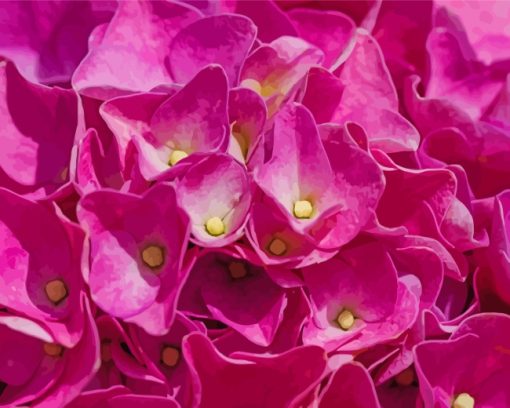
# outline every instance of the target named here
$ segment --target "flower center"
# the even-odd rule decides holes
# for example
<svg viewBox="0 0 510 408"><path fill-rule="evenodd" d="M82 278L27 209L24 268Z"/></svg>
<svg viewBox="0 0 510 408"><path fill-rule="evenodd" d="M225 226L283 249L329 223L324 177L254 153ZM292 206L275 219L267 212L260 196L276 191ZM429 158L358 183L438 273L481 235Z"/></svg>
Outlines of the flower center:
<svg viewBox="0 0 510 408"><path fill-rule="evenodd" d="M474 406L475 401L473 397L467 393L460 393L454 400L452 406L452 408L473 408Z"/></svg>
<svg viewBox="0 0 510 408"><path fill-rule="evenodd" d="M245 264L241 262L234 261L230 263L228 267L230 274L233 279L239 279L244 278L247 274L247 270Z"/></svg>
<svg viewBox="0 0 510 408"><path fill-rule="evenodd" d="M239 146L239 148L244 159L246 160L248 154L249 146L249 141L247 136L240 125L236 122L234 122L231 127L231 133L233 137Z"/></svg>
<svg viewBox="0 0 510 408"><path fill-rule="evenodd" d="M50 281L46 284L45 288L45 292L47 297L50 301L56 305L58 304L66 298L68 294L66 286L63 281L59 279L54 280Z"/></svg>
<svg viewBox="0 0 510 408"><path fill-rule="evenodd" d="M277 89L276 87L269 83L262 84L258 81L252 78L247 78L242 81L240 85L243 87L248 88L252 90L260 95L265 98L270 96L274 94Z"/></svg>
<svg viewBox="0 0 510 408"><path fill-rule="evenodd" d="M111 343L110 341L105 341L101 343L101 345L100 352L102 361L107 363L111 361L112 360Z"/></svg>
<svg viewBox="0 0 510 408"><path fill-rule="evenodd" d="M340 328L345 331L349 330L354 325L355 319L355 318L351 311L344 309L339 314L336 320Z"/></svg>
<svg viewBox="0 0 510 408"><path fill-rule="evenodd" d="M268 249L270 253L276 256L280 256L284 254L287 250L287 244L282 240L278 238L274 238L270 243Z"/></svg>
<svg viewBox="0 0 510 408"><path fill-rule="evenodd" d="M414 382L415 378L414 370L410 367L408 367L398 374L395 378L395 380L398 385L405 386L409 386Z"/></svg>
<svg viewBox="0 0 510 408"><path fill-rule="evenodd" d="M158 246L154 245L150 245L145 248L142 252L142 259L145 264L151 269L155 269L163 265L164 261L164 252L162 248Z"/></svg>
<svg viewBox="0 0 510 408"><path fill-rule="evenodd" d="M188 155L185 151L179 150L173 150L171 154L168 163L169 165L173 166L179 162L181 160L187 157Z"/></svg>
<svg viewBox="0 0 510 408"><path fill-rule="evenodd" d="M295 201L293 211L296 218L302 219L306 219L311 217L313 211L313 207L309 200L305 200Z"/></svg>
<svg viewBox="0 0 510 408"><path fill-rule="evenodd" d="M213 217L209 219L208 219L205 225L206 230L209 234L213 236L217 236L221 235L225 233L225 226L222 220L218 217Z"/></svg>
<svg viewBox="0 0 510 408"><path fill-rule="evenodd" d="M45 343L43 347L44 352L49 356L53 357L57 357L63 354L63 347L58 344L52 343Z"/></svg>
<svg viewBox="0 0 510 408"><path fill-rule="evenodd" d="M162 349L161 354L161 360L163 364L169 367L175 367L179 361L180 357L180 353L178 349L174 347L170 346L166 346Z"/></svg>

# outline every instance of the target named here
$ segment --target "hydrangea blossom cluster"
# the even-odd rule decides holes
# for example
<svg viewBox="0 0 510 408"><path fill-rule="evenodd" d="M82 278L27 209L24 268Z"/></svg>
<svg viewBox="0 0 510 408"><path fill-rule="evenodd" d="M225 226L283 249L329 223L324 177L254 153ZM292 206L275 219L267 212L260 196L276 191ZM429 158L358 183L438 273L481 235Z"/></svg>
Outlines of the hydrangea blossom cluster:
<svg viewBox="0 0 510 408"><path fill-rule="evenodd" d="M133 1L117 2L5 2L0 4L0 252L0 407L276 408L381 407L467 408L510 407L510 3L497 1L332 1L276 0Z"/></svg>

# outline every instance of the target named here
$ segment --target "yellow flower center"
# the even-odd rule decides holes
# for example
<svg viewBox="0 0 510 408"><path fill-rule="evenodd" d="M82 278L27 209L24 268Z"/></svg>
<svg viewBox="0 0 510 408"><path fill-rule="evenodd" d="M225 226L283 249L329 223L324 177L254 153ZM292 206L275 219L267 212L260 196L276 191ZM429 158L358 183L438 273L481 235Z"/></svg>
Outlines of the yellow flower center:
<svg viewBox="0 0 510 408"><path fill-rule="evenodd" d="M63 301L67 297L68 293L65 283L59 279L54 280L50 281L46 284L45 288L45 292L47 297L50 301L56 305Z"/></svg>
<svg viewBox="0 0 510 408"><path fill-rule="evenodd" d="M397 375L395 378L395 380L398 385L405 386L409 386L414 382L415 378L414 370L410 367L408 367Z"/></svg>
<svg viewBox="0 0 510 408"><path fill-rule="evenodd" d="M268 249L270 253L276 256L280 256L284 254L287 250L287 244L282 240L278 238L274 238L270 243Z"/></svg>
<svg viewBox="0 0 510 408"><path fill-rule="evenodd" d="M179 162L181 160L187 157L188 155L185 151L179 150L173 150L171 154L168 163L169 165L173 166Z"/></svg>
<svg viewBox="0 0 510 408"><path fill-rule="evenodd" d="M174 347L168 346L166 346L162 349L161 354L161 362L165 365L169 367L175 367L179 361L180 357L180 353L178 349Z"/></svg>
<svg viewBox="0 0 510 408"><path fill-rule="evenodd" d="M313 207L309 200L305 200L295 201L293 210L295 218L306 219L311 217L313 211Z"/></svg>
<svg viewBox="0 0 510 408"><path fill-rule="evenodd" d="M63 352L63 348L61 345L53 343L46 343L42 346L44 351L48 356L55 357L61 356Z"/></svg>
<svg viewBox="0 0 510 408"><path fill-rule="evenodd" d="M355 318L351 311L344 309L339 314L336 320L340 328L345 331L349 330L354 325L355 319Z"/></svg>
<svg viewBox="0 0 510 408"><path fill-rule="evenodd" d="M240 279L246 276L247 274L247 270L245 264L241 262L234 261L230 263L228 267L230 274L233 279Z"/></svg>
<svg viewBox="0 0 510 408"><path fill-rule="evenodd" d="M206 230L209 234L213 236L217 236L221 235L225 233L225 226L221 218L217 217L213 217L209 219L208 219L205 225Z"/></svg>
<svg viewBox="0 0 510 408"><path fill-rule="evenodd" d="M475 401L473 397L467 393L460 393L454 400L452 406L452 408L473 408L474 406Z"/></svg>
<svg viewBox="0 0 510 408"><path fill-rule="evenodd" d="M158 246L154 245L150 245L145 248L142 252L142 260L149 268L154 269L158 268L162 266L164 262L164 252L162 248Z"/></svg>

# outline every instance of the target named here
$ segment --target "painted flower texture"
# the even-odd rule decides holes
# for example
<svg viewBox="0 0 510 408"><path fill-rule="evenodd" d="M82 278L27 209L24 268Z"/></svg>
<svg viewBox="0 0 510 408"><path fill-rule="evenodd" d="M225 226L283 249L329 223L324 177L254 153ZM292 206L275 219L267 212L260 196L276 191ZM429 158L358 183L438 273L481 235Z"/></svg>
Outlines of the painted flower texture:
<svg viewBox="0 0 510 408"><path fill-rule="evenodd" d="M0 1L0 407L69 408L510 408L510 2L489 0L323 0L168 0L86 1Z"/></svg>

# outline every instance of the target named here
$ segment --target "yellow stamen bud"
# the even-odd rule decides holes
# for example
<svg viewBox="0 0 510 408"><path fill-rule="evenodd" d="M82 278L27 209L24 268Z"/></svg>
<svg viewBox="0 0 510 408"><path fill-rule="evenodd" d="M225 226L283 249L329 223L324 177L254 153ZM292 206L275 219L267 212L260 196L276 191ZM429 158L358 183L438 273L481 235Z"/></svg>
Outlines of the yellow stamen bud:
<svg viewBox="0 0 510 408"><path fill-rule="evenodd" d="M180 353L179 350L173 347L169 346L166 346L162 349L161 354L161 360L163 364L169 367L175 367L179 361L180 357Z"/></svg>
<svg viewBox="0 0 510 408"><path fill-rule="evenodd" d="M452 406L452 408L473 408L474 406L475 401L473 397L467 393L460 393L454 400Z"/></svg>
<svg viewBox="0 0 510 408"><path fill-rule="evenodd" d="M395 378L395 380L398 385L405 386L409 386L414 382L415 378L415 376L413 368L409 367L408 367L398 374Z"/></svg>
<svg viewBox="0 0 510 408"><path fill-rule="evenodd" d="M209 234L213 236L217 236L221 235L225 233L225 226L222 220L218 217L213 217L209 219L208 219L205 225L206 230Z"/></svg>
<svg viewBox="0 0 510 408"><path fill-rule="evenodd" d="M311 203L307 200L301 200L295 202L293 211L296 218L304 219L306 218L310 218L312 214L313 210L313 207Z"/></svg>
<svg viewBox="0 0 510 408"><path fill-rule="evenodd" d="M149 268L154 269L158 268L163 265L164 261L164 252L162 248L158 246L154 245L150 245L145 248L142 252L142 260Z"/></svg>
<svg viewBox="0 0 510 408"><path fill-rule="evenodd" d="M274 255L279 256L283 255L287 250L287 246L285 242L282 240L278 238L274 238L270 243L268 248L270 253Z"/></svg>
<svg viewBox="0 0 510 408"><path fill-rule="evenodd" d="M168 164L172 166L173 166L179 162L181 160L187 157L188 155L187 153L181 150L175 150L171 153Z"/></svg>
<svg viewBox="0 0 510 408"><path fill-rule="evenodd" d="M59 279L54 280L50 281L46 284L45 288L45 292L47 297L50 301L56 305L66 298L68 294L66 286L63 281Z"/></svg>
<svg viewBox="0 0 510 408"><path fill-rule="evenodd" d="M337 322L341 329L345 330L346 331L350 329L354 325L355 319L355 318L351 311L344 309L339 314L337 318Z"/></svg>
<svg viewBox="0 0 510 408"><path fill-rule="evenodd" d="M43 346L44 351L48 356L55 357L61 356L63 352L63 348L61 345L53 343L45 343Z"/></svg>
<svg viewBox="0 0 510 408"><path fill-rule="evenodd" d="M247 270L245 264L241 262L231 262L228 267L230 274L233 279L240 279L246 276L247 274Z"/></svg>

